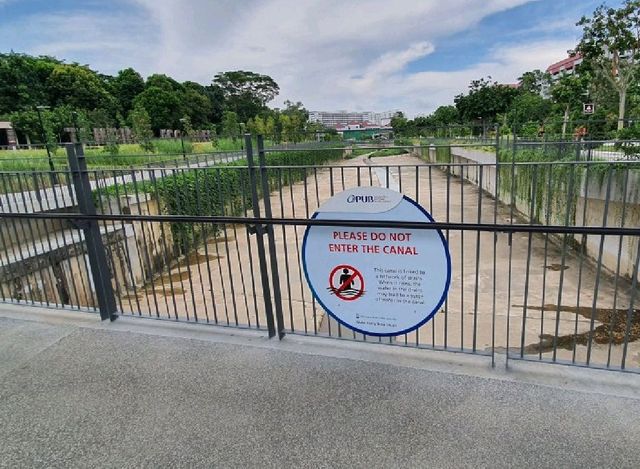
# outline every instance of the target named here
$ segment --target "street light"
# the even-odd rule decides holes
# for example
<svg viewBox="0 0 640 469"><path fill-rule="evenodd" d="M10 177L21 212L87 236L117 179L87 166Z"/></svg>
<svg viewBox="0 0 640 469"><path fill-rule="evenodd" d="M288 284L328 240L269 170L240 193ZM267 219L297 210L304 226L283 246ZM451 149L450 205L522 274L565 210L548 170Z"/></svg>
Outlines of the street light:
<svg viewBox="0 0 640 469"><path fill-rule="evenodd" d="M240 124L239 122L240 132L240 136L241 134L240 140L241 146L241 150L244 150L243 144L243 140L244 140L242 136L244 135L245 131L245 123L241 122Z"/></svg>
<svg viewBox="0 0 640 469"><path fill-rule="evenodd" d="M51 173L52 184L58 184L57 176L55 173L55 169L53 161L51 155L46 132L44 126L41 113L42 110L46 110L51 107L41 105L35 107L38 117L42 135L43 142L44 142L47 154L49 166Z"/></svg>
<svg viewBox="0 0 640 469"><path fill-rule="evenodd" d="M80 131L78 125L77 119L78 117L78 111L74 111L71 113L75 131L75 141L77 142L81 142L80 135Z"/></svg>
<svg viewBox="0 0 640 469"><path fill-rule="evenodd" d="M180 133L181 144L183 156L183 160L186 160L186 155L184 143L184 132L185 124L187 120L186 118L180 118L179 121L180 121L182 125L182 129Z"/></svg>

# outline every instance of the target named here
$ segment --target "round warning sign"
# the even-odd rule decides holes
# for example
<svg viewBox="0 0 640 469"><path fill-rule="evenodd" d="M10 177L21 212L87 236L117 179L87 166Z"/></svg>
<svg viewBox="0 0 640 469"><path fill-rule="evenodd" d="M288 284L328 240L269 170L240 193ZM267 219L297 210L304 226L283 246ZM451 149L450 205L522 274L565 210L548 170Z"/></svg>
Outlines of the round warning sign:
<svg viewBox="0 0 640 469"><path fill-rule="evenodd" d="M416 329L433 317L445 301L451 279L451 262L447 244L440 230L381 228L361 228L318 226L309 226L305 233L302 251L302 263L306 278L315 298L330 315L343 325L364 334L382 336L400 335ZM390 189L374 187L361 187L348 190L336 195L323 204L312 217L316 219L434 222L429 213L412 199Z"/></svg>

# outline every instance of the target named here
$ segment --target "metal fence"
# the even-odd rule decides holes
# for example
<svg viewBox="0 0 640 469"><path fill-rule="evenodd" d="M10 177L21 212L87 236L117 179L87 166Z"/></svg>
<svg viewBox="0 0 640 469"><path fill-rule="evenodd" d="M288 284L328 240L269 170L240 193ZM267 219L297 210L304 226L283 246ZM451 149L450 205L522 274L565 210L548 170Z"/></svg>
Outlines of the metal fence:
<svg viewBox="0 0 640 469"><path fill-rule="evenodd" d="M126 315L266 330L269 335L300 334L487 355L595 367L630 370L640 368L640 310L636 307L640 230L639 162L555 158L553 144L536 143L549 160L524 162L518 155L531 150L528 143L517 142L507 150L497 141L478 144L399 146L397 156L370 157L377 148L264 148L259 138L256 156L251 138L246 139L245 159L212 164L151 168L87 169L81 146L68 146L68 169L57 171L54 185L50 171L0 172L0 244L0 294L3 301L97 311L106 319ZM449 246L453 270L451 291L440 313L416 331L392 338L379 338L352 332L333 320L315 300L304 279L300 258L304 229L311 224L379 228L442 229ZM328 222L310 219L315 210L333 194L358 186L381 186L395 189L423 205L433 216L437 223L414 223L341 220ZM571 155L583 152L583 142L564 142Z"/></svg>

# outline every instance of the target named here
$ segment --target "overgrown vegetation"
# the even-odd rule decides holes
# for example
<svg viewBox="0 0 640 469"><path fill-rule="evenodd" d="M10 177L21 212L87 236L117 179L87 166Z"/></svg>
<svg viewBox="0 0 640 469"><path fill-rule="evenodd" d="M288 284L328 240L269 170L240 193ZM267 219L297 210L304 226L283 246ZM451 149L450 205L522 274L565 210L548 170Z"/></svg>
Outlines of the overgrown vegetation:
<svg viewBox="0 0 640 469"><path fill-rule="evenodd" d="M396 156L409 153L409 151L405 149L395 149L391 148L389 149L383 149L375 151L369 156L374 157L381 157Z"/></svg>
<svg viewBox="0 0 640 469"><path fill-rule="evenodd" d="M213 216L229 216L240 215L252 208L249 170L246 160L242 159L231 163L171 173L152 182L147 181L127 184L126 186L113 186L95 191L94 195L98 200L98 206L107 206L106 198L124 194L145 193L158 198L162 212L170 215ZM343 149L328 149L326 150L275 152L266 154L267 177L270 191L305 179L313 170L308 166L316 166L342 158ZM215 233L218 228L209 224L179 223L172 223L171 227L174 241L179 250L184 252L207 236ZM264 196L262 189L259 170L256 169L257 187L259 198Z"/></svg>

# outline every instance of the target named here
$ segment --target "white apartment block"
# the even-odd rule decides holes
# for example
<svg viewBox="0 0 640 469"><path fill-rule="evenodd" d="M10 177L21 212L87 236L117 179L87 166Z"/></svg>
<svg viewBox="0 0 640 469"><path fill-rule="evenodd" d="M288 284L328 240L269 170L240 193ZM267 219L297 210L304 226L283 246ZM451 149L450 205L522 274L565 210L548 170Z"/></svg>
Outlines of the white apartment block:
<svg viewBox="0 0 640 469"><path fill-rule="evenodd" d="M309 116L309 121L317 122L329 127L335 128L339 125L345 126L352 123L368 122L372 124L383 126L388 126L392 118L398 111L373 112L369 111L357 112L353 112L342 110L333 112L319 111L310 111Z"/></svg>

